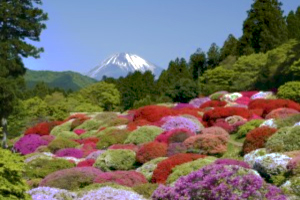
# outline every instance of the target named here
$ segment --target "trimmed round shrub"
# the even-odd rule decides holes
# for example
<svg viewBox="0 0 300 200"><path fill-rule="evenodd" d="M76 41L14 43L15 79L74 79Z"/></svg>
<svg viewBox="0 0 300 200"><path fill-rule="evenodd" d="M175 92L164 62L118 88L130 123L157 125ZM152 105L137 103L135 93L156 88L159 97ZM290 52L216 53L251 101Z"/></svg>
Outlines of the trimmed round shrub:
<svg viewBox="0 0 300 200"><path fill-rule="evenodd" d="M297 103L291 100L283 99L255 99L250 102L248 106L249 109L263 109L263 116L265 116L273 110L280 108L289 108L294 109L298 111L300 111L300 105Z"/></svg>
<svg viewBox="0 0 300 200"><path fill-rule="evenodd" d="M100 170L93 167L73 167L75 168L60 170L50 174L43 179L40 183L39 186L53 187L61 189L72 190L76 190L80 188L82 188L93 183L94 179L103 172Z"/></svg>
<svg viewBox="0 0 300 200"><path fill-rule="evenodd" d="M300 187L299 189L300 181L300 177L298 176L294 177L293 177L286 182L281 186L281 188L284 192L284 193L288 195L288 199L291 200L296 200L300 198Z"/></svg>
<svg viewBox="0 0 300 200"><path fill-rule="evenodd" d="M72 192L66 191L68 190L54 188L48 187L40 187L29 190L27 193L32 196L32 200L44 200L65 199L74 199L76 196L76 194Z"/></svg>
<svg viewBox="0 0 300 200"><path fill-rule="evenodd" d="M159 157L161 158L156 158L146 163L145 163L140 167L135 170L140 173L141 173L145 176L148 181L151 181L153 175L153 171L156 169L158 163L168 158L164 157Z"/></svg>
<svg viewBox="0 0 300 200"><path fill-rule="evenodd" d="M107 151L103 150L98 150L96 151L95 151L89 154L86 158L87 159L92 159L96 160L99 156L105 152Z"/></svg>
<svg viewBox="0 0 300 200"><path fill-rule="evenodd" d="M265 120L259 119L255 119L257 120L252 120L244 124L239 127L237 132L236 135L236 136L238 139L243 138L247 135L247 133L254 129L259 127L264 121Z"/></svg>
<svg viewBox="0 0 300 200"><path fill-rule="evenodd" d="M202 98L197 98L193 99L188 103L192 105L196 108L198 108L203 104L208 101L210 101L210 98L208 97L200 97Z"/></svg>
<svg viewBox="0 0 300 200"><path fill-rule="evenodd" d="M162 185L159 186L152 196L152 199L157 200L163 199L168 200L175 199L179 200L190 199L211 199L211 200L228 199L286 199L281 190L278 188L269 184L266 184L262 178L254 173L252 169L246 169L242 167L236 166L219 165L213 164L214 165L209 165L197 171L191 173L178 179L174 187L170 187Z"/></svg>
<svg viewBox="0 0 300 200"><path fill-rule="evenodd" d="M246 105L247 106L250 102L251 101L250 97L246 97L242 96L244 97L240 97L234 101L236 102L234 103L237 103L241 105Z"/></svg>
<svg viewBox="0 0 300 200"><path fill-rule="evenodd" d="M182 142L189 137L196 135L195 133L185 128L179 128L177 129L173 129L169 131L165 131L159 135L155 138L155 141L159 142L168 143L166 144L173 143L177 143Z"/></svg>
<svg viewBox="0 0 300 200"><path fill-rule="evenodd" d="M253 151L252 151L244 156L244 161L249 164L251 168L253 168L255 161L258 157L266 155L267 153L265 148L260 148L262 149L257 149Z"/></svg>
<svg viewBox="0 0 300 200"><path fill-rule="evenodd" d="M126 118L122 117L118 117L118 118L113 119L107 122L106 122L105 126L107 127L118 126L123 125L127 125L129 122L130 121Z"/></svg>
<svg viewBox="0 0 300 200"><path fill-rule="evenodd" d="M265 119L270 119L274 118L275 119L279 119L277 118L283 119L296 114L300 114L298 113L300 112L294 109L288 108L279 108L274 110L273 110L268 114L266 115Z"/></svg>
<svg viewBox="0 0 300 200"><path fill-rule="evenodd" d="M224 94L228 94L228 92L226 91L219 91L217 92L216 92L210 95L209 98L213 100L220 100L221 98Z"/></svg>
<svg viewBox="0 0 300 200"><path fill-rule="evenodd" d="M100 121L110 121L116 119L118 117L117 113L113 112L103 112L99 114L98 114L93 118Z"/></svg>
<svg viewBox="0 0 300 200"><path fill-rule="evenodd" d="M153 183L160 183L164 184L171 173L173 168L178 165L192 161L197 159L206 157L207 156L196 154L177 154L175 155L170 157L164 160L157 164L157 166L153 173L152 180Z"/></svg>
<svg viewBox="0 0 300 200"><path fill-rule="evenodd" d="M27 163L25 167L25 171L24 175L25 177L30 179L39 178L43 178L52 173L59 170L66 169L70 168L75 167L75 164L63 159L53 158L52 159L48 158L45 158L41 157L43 158L38 158L31 161Z"/></svg>
<svg viewBox="0 0 300 200"><path fill-rule="evenodd" d="M224 94L221 98L222 101L230 102L234 102L235 101L239 98L243 96L241 93L236 92L232 93Z"/></svg>
<svg viewBox="0 0 300 200"><path fill-rule="evenodd" d="M136 160L136 156L135 152L130 150L117 149L115 150L108 150L100 155L96 160L94 167L98 168L105 172L109 171L118 170L129 170L134 168L134 165Z"/></svg>
<svg viewBox="0 0 300 200"><path fill-rule="evenodd" d="M36 134L30 134L22 137L14 144L14 149L19 152L23 155L29 154L35 152L36 149L41 146L47 145L49 143L45 140L43 140L41 136Z"/></svg>
<svg viewBox="0 0 300 200"><path fill-rule="evenodd" d="M148 142L150 143L146 143L141 146L136 155L136 160L140 163L145 163L153 159L166 156L167 152L167 144L158 142Z"/></svg>
<svg viewBox="0 0 300 200"><path fill-rule="evenodd" d="M154 122L158 121L163 118L163 117L172 115L172 110L169 108L164 106L148 105L150 106L145 106L140 108L136 110L134 116L133 121L137 121L141 119L142 119L146 120L150 122Z"/></svg>
<svg viewBox="0 0 300 200"><path fill-rule="evenodd" d="M163 132L163 129L160 128L155 126L143 126L132 132L131 132L127 138L124 143L127 144L140 144L153 141L156 137L157 136Z"/></svg>
<svg viewBox="0 0 300 200"><path fill-rule="evenodd" d="M90 119L85 121L80 125L75 128L78 129L83 129L88 131L93 130L98 130L98 129L102 123L103 122L98 120L92 119Z"/></svg>
<svg viewBox="0 0 300 200"><path fill-rule="evenodd" d="M267 147L268 152L282 152L291 151L300 150L300 126L296 126L294 127L290 127L292 128L287 127L279 129L276 133L269 138L266 144L266 149Z"/></svg>
<svg viewBox="0 0 300 200"><path fill-rule="evenodd" d="M210 101L208 101L202 104L199 108L214 107L224 107L227 103L226 101L212 100Z"/></svg>
<svg viewBox="0 0 300 200"><path fill-rule="evenodd" d="M178 116L174 117L169 117L164 119L166 120L162 126L161 126L163 130L168 131L175 129L177 129L182 128L187 129L195 133L199 133L203 127L204 126L199 126L197 123L193 122L193 120L188 119L184 117Z"/></svg>
<svg viewBox="0 0 300 200"><path fill-rule="evenodd" d="M41 138L49 143L55 139L55 136L51 135L43 135L45 136L41 136Z"/></svg>
<svg viewBox="0 0 300 200"><path fill-rule="evenodd" d="M54 154L58 157L70 157L81 158L83 157L83 153L80 149L72 148L67 148L65 149L61 149L59 150Z"/></svg>
<svg viewBox="0 0 300 200"><path fill-rule="evenodd" d="M139 146L132 144L113 144L115 145L111 145L108 149L126 149L131 150L137 153L139 149Z"/></svg>
<svg viewBox="0 0 300 200"><path fill-rule="evenodd" d="M290 172L290 174L299 176L300 174L300 154L298 154L298 155L292 158L289 162L287 166L287 168Z"/></svg>
<svg viewBox="0 0 300 200"><path fill-rule="evenodd" d="M262 148L265 147L265 143L267 142L268 138L272 136L277 130L277 129L272 128L265 126L257 128L256 128L250 131L246 136L246 138L243 144L242 151L243 154L246 154L256 149Z"/></svg>
<svg viewBox="0 0 300 200"><path fill-rule="evenodd" d="M150 199L150 198L152 194L157 188L159 186L158 184L148 183L143 183L145 184L140 184L133 187L132 189L137 193L148 199Z"/></svg>
<svg viewBox="0 0 300 200"><path fill-rule="evenodd" d="M78 118L73 120L72 121L70 129L71 128L70 130L74 130L75 129L85 121L88 119L82 118Z"/></svg>
<svg viewBox="0 0 300 200"><path fill-rule="evenodd" d="M65 122L59 125L54 127L51 131L50 134L54 136L57 136L60 132L65 131L70 131L71 129L71 125L73 121L74 120L70 120L70 121Z"/></svg>
<svg viewBox="0 0 300 200"><path fill-rule="evenodd" d="M293 115L283 119L276 119L275 122L278 128L286 127L288 126L292 126L296 123L300 121L300 114L297 114Z"/></svg>
<svg viewBox="0 0 300 200"><path fill-rule="evenodd" d="M24 134L26 135L31 134L36 134L41 136L45 135L49 135L52 129L57 125L59 125L60 122L41 122L43 123L39 123L32 127L27 129Z"/></svg>
<svg viewBox="0 0 300 200"><path fill-rule="evenodd" d="M172 169L172 173L168 176L167 183L168 184L174 183L176 180L183 176L185 176L189 174L194 171L196 171L214 162L217 159L214 157L209 156L207 157L182 164L177 166Z"/></svg>
<svg viewBox="0 0 300 200"><path fill-rule="evenodd" d="M88 159L84 160L78 163L76 167L92 167L94 165L95 161L94 159Z"/></svg>
<svg viewBox="0 0 300 200"><path fill-rule="evenodd" d="M229 139L229 133L224 129L220 127L213 126L211 127L206 128L201 131L201 134L218 135L226 137Z"/></svg>
<svg viewBox="0 0 300 200"><path fill-rule="evenodd" d="M100 137L100 141L97 144L97 148L100 149L105 149L114 144L123 144L129 136L130 132L126 130L113 129L113 130L106 133Z"/></svg>
<svg viewBox="0 0 300 200"><path fill-rule="evenodd" d="M25 192L29 189L25 182L22 178L22 173L24 169L24 165L22 157L16 154L14 154L7 150L0 148L0 199L7 199L18 200L16 199L30 200L30 196Z"/></svg>
<svg viewBox="0 0 300 200"><path fill-rule="evenodd" d="M116 183L120 185L131 187L135 186L140 184L147 183L147 181L143 174L140 173L135 171L116 171L112 172L106 172L99 175L95 178L94 182L97 183L108 183L106 182Z"/></svg>
<svg viewBox="0 0 300 200"><path fill-rule="evenodd" d="M182 143L171 143L168 145L167 152L167 157L169 157L179 153L186 153L187 151L187 147Z"/></svg>
<svg viewBox="0 0 300 200"><path fill-rule="evenodd" d="M279 98L288 99L292 100L296 102L300 102L300 81L289 81L291 82L286 82L285 84L280 86L278 89L277 95Z"/></svg>
<svg viewBox="0 0 300 200"><path fill-rule="evenodd" d="M223 159L218 159L213 163L216 164L231 165L235 165L246 168L250 169L251 168L248 163L247 163L243 161L233 159L225 158Z"/></svg>
<svg viewBox="0 0 300 200"><path fill-rule="evenodd" d="M77 144L79 143L63 138L57 138L55 139L48 144L48 148L50 149L52 153L54 153L59 150L62 149L69 148L73 148L79 145Z"/></svg>
<svg viewBox="0 0 300 200"><path fill-rule="evenodd" d="M69 131L63 131L59 132L56 136L62 138L74 140L79 139L79 137L76 133Z"/></svg>

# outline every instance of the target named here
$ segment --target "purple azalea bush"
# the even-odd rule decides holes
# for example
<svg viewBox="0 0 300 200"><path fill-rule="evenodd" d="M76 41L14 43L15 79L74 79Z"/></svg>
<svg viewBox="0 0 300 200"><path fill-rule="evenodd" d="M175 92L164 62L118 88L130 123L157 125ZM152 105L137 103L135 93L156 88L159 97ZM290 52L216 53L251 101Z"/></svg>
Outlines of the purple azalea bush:
<svg viewBox="0 0 300 200"><path fill-rule="evenodd" d="M74 148L64 148L66 149L62 149L56 152L55 155L58 157L68 157L81 158L83 157L83 153L82 150Z"/></svg>
<svg viewBox="0 0 300 200"><path fill-rule="evenodd" d="M230 165L234 165L242 167L249 169L250 169L250 168L249 164L243 161L241 161L233 159L223 158L225 159L218 159L213 163L216 164Z"/></svg>
<svg viewBox="0 0 300 200"><path fill-rule="evenodd" d="M206 102L212 100L208 97L202 97L200 98L196 98L191 100L189 103L190 104L197 108L198 108L203 104Z"/></svg>
<svg viewBox="0 0 300 200"><path fill-rule="evenodd" d="M200 199L215 200L235 200L258 199L287 200L286 199L281 190L275 186L265 183L263 179L252 170L238 166L232 165L231 166L219 164L213 164L191 173L178 179L175 184L174 187L161 185L156 189L152 195L152 199L157 200L196 200Z"/></svg>
<svg viewBox="0 0 300 200"><path fill-rule="evenodd" d="M40 135L34 134L28 134L19 139L14 145L14 149L19 152L23 155L29 154L35 152L35 150L39 147L43 145L48 145L49 142L45 140L42 139Z"/></svg>
<svg viewBox="0 0 300 200"><path fill-rule="evenodd" d="M175 117L172 117L168 118L162 126L161 128L165 130L166 131L173 130L171 129L185 128L195 133L200 131L200 127L195 123L191 120L187 118L179 116Z"/></svg>

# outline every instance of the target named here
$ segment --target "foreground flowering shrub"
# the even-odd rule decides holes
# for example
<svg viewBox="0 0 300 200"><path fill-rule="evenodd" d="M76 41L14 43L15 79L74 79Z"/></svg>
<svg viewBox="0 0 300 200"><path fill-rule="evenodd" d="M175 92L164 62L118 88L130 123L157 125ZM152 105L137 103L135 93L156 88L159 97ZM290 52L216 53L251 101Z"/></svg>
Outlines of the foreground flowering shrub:
<svg viewBox="0 0 300 200"><path fill-rule="evenodd" d="M81 158L83 157L83 153L80 149L72 148L65 148L67 149L62 149L57 151L55 154L57 157L70 157Z"/></svg>
<svg viewBox="0 0 300 200"><path fill-rule="evenodd" d="M246 136L246 140L245 140L243 145L242 152L244 154L246 154L256 149L262 148L265 147L265 144L270 136L271 136L278 130L276 129L265 126L257 128L256 128L249 132Z"/></svg>
<svg viewBox="0 0 300 200"><path fill-rule="evenodd" d="M49 187L40 187L29 190L27 193L32 197L32 200L45 200L64 199L75 199L76 197L76 193L70 192L66 190L62 189L53 188Z"/></svg>
<svg viewBox="0 0 300 200"><path fill-rule="evenodd" d="M32 127L27 129L24 134L26 135L31 134L37 134L41 136L45 135L49 135L51 131L55 126L60 124L60 122L43 122L41 123L40 123Z"/></svg>
<svg viewBox="0 0 300 200"><path fill-rule="evenodd" d="M165 183L168 177L171 173L173 168L178 165L195 160L200 158L204 158L205 157L204 155L194 154L177 154L175 155L170 157L165 160L164 160L159 163L158 164L156 169L154 170L152 178L152 182L157 183Z"/></svg>
<svg viewBox="0 0 300 200"><path fill-rule="evenodd" d="M147 200L140 195L134 192L126 190L111 188L113 187L101 187L101 188L94 190L92 190L87 193L81 197L77 198L77 200L119 200Z"/></svg>
<svg viewBox="0 0 300 200"><path fill-rule="evenodd" d="M19 139L14 145L14 149L19 152L23 155L29 154L34 152L38 147L45 145L49 144L48 143L45 139L44 141L41 136L36 134L28 134L30 135L26 135Z"/></svg>
<svg viewBox="0 0 300 200"><path fill-rule="evenodd" d="M175 129L184 128L189 130L195 133L200 132L200 131L202 127L198 126L196 123L189 119L188 119L184 117L179 116L175 117L171 117L167 118L165 122L162 126L162 129L166 131L169 131Z"/></svg>
<svg viewBox="0 0 300 200"><path fill-rule="evenodd" d="M135 171L116 171L112 172L106 172L99 175L95 178L94 182L97 183L108 183L106 182L114 183L125 186L132 187L140 184L147 183L147 181L144 175Z"/></svg>
<svg viewBox="0 0 300 200"><path fill-rule="evenodd" d="M124 143L127 144L140 144L153 141L156 137L157 136L163 132L163 129L160 128L155 126L143 126L130 133L128 137L127 138Z"/></svg>
<svg viewBox="0 0 300 200"><path fill-rule="evenodd" d="M173 143L177 143L182 142L189 137L196 135L196 133L192 132L188 129L184 128L179 128L177 129L173 129L169 131L165 131L159 135L155 138L155 141L159 142L168 143L166 144Z"/></svg>
<svg viewBox="0 0 300 200"><path fill-rule="evenodd" d="M243 168L238 166L230 166L213 164L205 167L186 176L184 176L178 179L174 187L170 187L162 185L159 186L152 196L152 199L157 200L171 200L175 199L179 200L194 199L208 199L213 200L228 199L260 199L285 200L286 198L280 189L274 186L265 183L261 177L255 174L252 170Z"/></svg>
<svg viewBox="0 0 300 200"><path fill-rule="evenodd" d="M257 149L253 151L252 151L244 156L244 161L249 164L251 168L253 168L255 161L258 157L266 155L267 153L265 148L260 148L262 149Z"/></svg>
<svg viewBox="0 0 300 200"><path fill-rule="evenodd" d="M93 167L75 167L75 168L60 170L50 174L47 176L40 182L39 186L55 187L56 188L71 190L75 190L84 187L93 183L95 177L96 177L102 173L100 170Z"/></svg>
<svg viewBox="0 0 300 200"><path fill-rule="evenodd" d="M172 115L172 110L169 108L164 106L148 105L150 106L145 106L140 108L136 110L133 120L136 121L142 119L146 120L150 122L154 122L158 121L164 117L167 116Z"/></svg>
<svg viewBox="0 0 300 200"><path fill-rule="evenodd" d="M162 157L166 156L167 152L167 144L158 142L148 142L150 143L146 143L141 146L136 155L136 160L140 163L145 163L155 158Z"/></svg>
<svg viewBox="0 0 300 200"><path fill-rule="evenodd" d="M94 167L98 168L104 171L121 170L129 170L134 168L134 166L136 159L136 155L134 151L130 150L121 149L118 149L114 150L108 150L100 155L96 160Z"/></svg>
<svg viewBox="0 0 300 200"><path fill-rule="evenodd" d="M234 165L249 169L251 168L248 163L247 163L243 161L232 159L225 158L223 159L218 159L213 163L216 164L230 165Z"/></svg>

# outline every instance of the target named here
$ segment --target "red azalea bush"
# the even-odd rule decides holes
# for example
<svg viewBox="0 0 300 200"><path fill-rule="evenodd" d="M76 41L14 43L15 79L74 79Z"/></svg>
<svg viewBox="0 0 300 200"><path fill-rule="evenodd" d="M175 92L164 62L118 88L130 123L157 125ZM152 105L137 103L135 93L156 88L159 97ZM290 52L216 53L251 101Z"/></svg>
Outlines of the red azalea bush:
<svg viewBox="0 0 300 200"><path fill-rule="evenodd" d="M93 159L86 159L86 160L79 162L76 167L92 167L95 162L95 160Z"/></svg>
<svg viewBox="0 0 300 200"><path fill-rule="evenodd" d="M83 153L80 149L72 148L65 148L67 149L62 149L57 151L55 154L57 157L70 157L81 158L83 157Z"/></svg>
<svg viewBox="0 0 300 200"><path fill-rule="evenodd" d="M251 99L249 97L245 97L243 96L237 99L236 100L235 102L242 105L248 105L250 103Z"/></svg>
<svg viewBox="0 0 300 200"><path fill-rule="evenodd" d="M228 103L225 101L211 100L212 101L208 101L204 103L200 106L200 108L213 107L223 107Z"/></svg>
<svg viewBox="0 0 300 200"><path fill-rule="evenodd" d="M71 190L75 190L91 184L94 182L95 177L96 177L102 173L104 173L102 171L96 168L92 167L73 167L75 168L66 169L57 171L46 176L39 184L40 187L52 187L62 189Z"/></svg>
<svg viewBox="0 0 300 200"><path fill-rule="evenodd" d="M78 135L80 135L86 133L86 130L82 129L76 129L72 131Z"/></svg>
<svg viewBox="0 0 300 200"><path fill-rule="evenodd" d="M140 119L138 120L129 122L127 126L127 128L129 131L133 131L135 130L140 126L150 125L152 124L148 121L144 119Z"/></svg>
<svg viewBox="0 0 300 200"><path fill-rule="evenodd" d="M267 139L274 134L277 130L278 129L267 127L269 126L261 126L263 127L259 127L252 130L246 135L246 138L243 145L242 152L244 154L246 154L254 150L265 147L264 146L267 141Z"/></svg>
<svg viewBox="0 0 300 200"><path fill-rule="evenodd" d="M57 125L61 124L61 122L56 121L54 122L43 122L39 123L32 127L27 129L24 134L26 135L31 134L37 134L41 136L45 135L49 135L52 129Z"/></svg>
<svg viewBox="0 0 300 200"><path fill-rule="evenodd" d="M95 143L99 142L99 138L93 137L88 137L90 138L78 139L73 140L81 144L87 144L92 143L97 144Z"/></svg>
<svg viewBox="0 0 300 200"><path fill-rule="evenodd" d="M66 119L63 121L66 122L72 119L76 119L74 120L79 119L84 121L91 118L85 115L87 114L78 113L76 114L74 114L70 116Z"/></svg>
<svg viewBox="0 0 300 200"><path fill-rule="evenodd" d="M221 118L223 119L217 119L216 122L215 121L212 125L216 127L220 127L227 131L229 133L231 133L235 130L234 127L227 122L226 123L225 119Z"/></svg>
<svg viewBox="0 0 300 200"><path fill-rule="evenodd" d="M294 109L298 111L300 111L300 105L297 103L291 100L285 99L255 99L250 102L248 106L249 109L263 109L263 116L265 116L273 110L277 109L278 108L289 108Z"/></svg>
<svg viewBox="0 0 300 200"><path fill-rule="evenodd" d="M116 183L116 184L125 186L130 187L136 186L140 184L146 183L148 182L144 175L138 172L134 171L115 171L113 172L108 172L102 173L99 175L94 179L94 183Z"/></svg>
<svg viewBox="0 0 300 200"><path fill-rule="evenodd" d="M191 107L192 108L187 108L173 109L173 115L177 115L175 116L182 115L191 115L197 118L202 118L202 117L199 112L201 111L201 110L197 108Z"/></svg>
<svg viewBox="0 0 300 200"><path fill-rule="evenodd" d="M108 149L128 149L133 151L137 153L139 149L140 148L136 145L132 144L113 144L115 145L111 145Z"/></svg>
<svg viewBox="0 0 300 200"><path fill-rule="evenodd" d="M242 117L246 119L249 119L252 115L249 111L248 109L239 107L218 107L217 108L205 112L202 119L207 122L208 122L209 125L212 125L217 119L221 118L225 118L230 116L237 115Z"/></svg>
<svg viewBox="0 0 300 200"><path fill-rule="evenodd" d="M278 119L283 119L296 114L300 114L299 113L297 110L289 108L280 108L273 110L268 114L266 115L265 119L269 119L273 118Z"/></svg>
<svg viewBox="0 0 300 200"><path fill-rule="evenodd" d="M167 149L167 157L173 156L173 155L181 153L186 153L187 151L187 150L186 146L182 143L170 143Z"/></svg>
<svg viewBox="0 0 300 200"><path fill-rule="evenodd" d="M22 137L14 144L14 149L19 152L23 155L29 154L35 152L36 149L41 146L47 145L49 142L45 140L42 139L40 135L34 134L30 134Z"/></svg>
<svg viewBox="0 0 300 200"><path fill-rule="evenodd" d="M152 180L153 183L158 183L165 184L168 177L171 173L173 168L178 165L192 161L197 159L206 157L205 155L193 154L185 153L181 153L170 157L158 163L153 173Z"/></svg>
<svg viewBox="0 0 300 200"><path fill-rule="evenodd" d="M154 122L158 121L163 118L163 117L172 115L173 114L172 109L169 108L164 106L150 105L149 106L145 106L138 109L136 111L134 115L133 121L136 121L142 119L146 120L150 122Z"/></svg>
<svg viewBox="0 0 300 200"><path fill-rule="evenodd" d="M155 158L162 157L166 156L167 152L167 144L158 142L148 142L150 143L146 143L141 146L136 155L136 158L139 163L145 163Z"/></svg>
<svg viewBox="0 0 300 200"><path fill-rule="evenodd" d="M185 128L179 128L168 131L165 131L159 135L155 138L155 141L159 142L168 143L166 144L173 143L182 142L189 137L196 135L195 133Z"/></svg>
<svg viewBox="0 0 300 200"><path fill-rule="evenodd" d="M253 95L258 93L260 91L240 91L242 92L238 92L244 96L242 97L246 97L251 98Z"/></svg>

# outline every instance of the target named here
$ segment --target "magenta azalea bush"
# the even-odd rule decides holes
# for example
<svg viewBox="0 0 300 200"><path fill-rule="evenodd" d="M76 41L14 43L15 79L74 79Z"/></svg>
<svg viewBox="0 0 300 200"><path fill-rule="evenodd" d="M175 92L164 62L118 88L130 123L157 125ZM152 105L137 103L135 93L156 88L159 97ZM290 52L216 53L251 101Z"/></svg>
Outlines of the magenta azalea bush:
<svg viewBox="0 0 300 200"><path fill-rule="evenodd" d="M41 136L40 136L36 134L28 134L19 139L14 145L14 149L24 155L29 154L35 152L35 150L39 147L44 145L48 145L49 142L45 140L42 139Z"/></svg>
<svg viewBox="0 0 300 200"><path fill-rule="evenodd" d="M197 171L191 173L178 179L175 184L174 187L161 185L156 189L152 196L152 199L157 200L189 200L193 199L226 200L235 200L258 199L286 200L287 198L283 194L281 190L275 186L265 183L263 179L252 170L237 166L233 166L213 164L205 167Z"/></svg>
<svg viewBox="0 0 300 200"><path fill-rule="evenodd" d="M251 168L248 163L247 163L243 161L232 159L226 158L222 158L224 159L218 159L213 163L216 164L230 165L234 165L250 169Z"/></svg>
<svg viewBox="0 0 300 200"><path fill-rule="evenodd" d="M83 153L82 150L74 148L67 148L59 150L54 154L58 157L70 157L81 158L83 157Z"/></svg>

